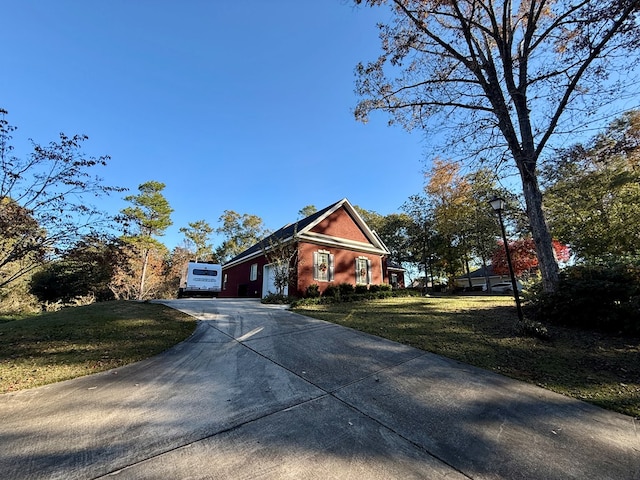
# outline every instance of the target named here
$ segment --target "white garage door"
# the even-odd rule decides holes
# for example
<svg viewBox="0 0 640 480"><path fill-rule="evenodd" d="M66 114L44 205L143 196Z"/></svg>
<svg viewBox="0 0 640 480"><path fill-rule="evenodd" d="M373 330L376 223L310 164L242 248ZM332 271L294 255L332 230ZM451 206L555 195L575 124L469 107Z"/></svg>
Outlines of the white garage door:
<svg viewBox="0 0 640 480"><path fill-rule="evenodd" d="M277 294L277 289L275 285L275 278L273 265L269 264L264 266L263 271L263 283L262 294L263 298L269 294ZM284 295L288 295L288 287L285 286Z"/></svg>

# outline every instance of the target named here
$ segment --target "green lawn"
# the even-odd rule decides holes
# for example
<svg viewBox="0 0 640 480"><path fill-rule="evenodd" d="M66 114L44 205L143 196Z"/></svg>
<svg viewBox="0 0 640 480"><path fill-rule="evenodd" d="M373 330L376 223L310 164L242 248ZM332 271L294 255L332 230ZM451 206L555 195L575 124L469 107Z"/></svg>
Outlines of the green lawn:
<svg viewBox="0 0 640 480"><path fill-rule="evenodd" d="M186 338L193 332L196 322L192 317L159 304L117 301L63 309L57 312L17 319L2 318L0 322L0 393L4 393L38 386L114 368L143 359L161 352Z"/></svg>
<svg viewBox="0 0 640 480"><path fill-rule="evenodd" d="M383 337L522 380L632 416L640 417L640 339L622 338L595 332L547 326L552 340L546 341L517 335L515 325L517 319L513 299L509 297L485 296L444 296L399 298L327 305L304 306L296 309L298 313L325 320Z"/></svg>

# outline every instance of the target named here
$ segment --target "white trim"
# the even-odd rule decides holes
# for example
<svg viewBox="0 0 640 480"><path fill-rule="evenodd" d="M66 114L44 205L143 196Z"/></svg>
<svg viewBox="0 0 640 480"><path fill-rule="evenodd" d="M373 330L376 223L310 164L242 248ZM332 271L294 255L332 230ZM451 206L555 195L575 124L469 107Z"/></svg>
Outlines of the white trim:
<svg viewBox="0 0 640 480"><path fill-rule="evenodd" d="M298 236L298 240L319 245L335 247L345 249L353 250L381 255L387 255L388 252L369 243L334 237L329 235L310 232Z"/></svg>
<svg viewBox="0 0 640 480"><path fill-rule="evenodd" d="M326 244L331 245L347 245L351 244L358 245L367 245L366 251L380 253L386 255L390 253L387 248L376 233L368 227L362 218L346 198L343 198L330 209L314 221L298 232L298 237L303 237L308 236L312 238L315 236L321 236L328 237L335 240L337 237L314 233L310 231L331 215L343 207L351 217L369 241L369 243L360 242L343 239L338 239L347 243L334 242Z"/></svg>

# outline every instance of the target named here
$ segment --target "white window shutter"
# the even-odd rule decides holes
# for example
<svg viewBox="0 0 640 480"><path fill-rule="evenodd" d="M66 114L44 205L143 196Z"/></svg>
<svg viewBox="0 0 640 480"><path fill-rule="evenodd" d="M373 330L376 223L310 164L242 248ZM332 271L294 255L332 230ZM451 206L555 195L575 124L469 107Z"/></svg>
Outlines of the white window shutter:
<svg viewBox="0 0 640 480"><path fill-rule="evenodd" d="M371 262L368 258L367 260L367 284L371 284L371 276L372 278L371 271Z"/></svg>
<svg viewBox="0 0 640 480"><path fill-rule="evenodd" d="M318 265L318 252L313 252L313 276L314 280L319 278Z"/></svg>
<svg viewBox="0 0 640 480"><path fill-rule="evenodd" d="M329 264L328 277L328 281L332 281L334 277L334 256L333 254L329 254Z"/></svg>

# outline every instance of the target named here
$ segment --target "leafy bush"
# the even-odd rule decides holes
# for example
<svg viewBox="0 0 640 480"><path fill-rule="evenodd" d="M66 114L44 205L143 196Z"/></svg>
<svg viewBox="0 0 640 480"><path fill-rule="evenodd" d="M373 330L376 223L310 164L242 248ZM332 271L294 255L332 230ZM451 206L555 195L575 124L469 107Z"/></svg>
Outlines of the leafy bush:
<svg viewBox="0 0 640 480"><path fill-rule="evenodd" d="M339 296L339 290L338 286L331 284L329 284L322 293L322 296L325 297L334 298Z"/></svg>
<svg viewBox="0 0 640 480"><path fill-rule="evenodd" d="M34 314L42 311L37 298L30 293L28 282L22 278L11 284L9 288L0 289L0 315Z"/></svg>
<svg viewBox="0 0 640 480"><path fill-rule="evenodd" d="M546 327L541 322L525 318L523 321L520 321L516 323L517 334L524 337L529 337L538 338L547 341L551 339L550 335Z"/></svg>
<svg viewBox="0 0 640 480"><path fill-rule="evenodd" d="M355 293L355 289L353 285L349 283L342 283L338 285L339 293L342 296L346 296L351 295Z"/></svg>
<svg viewBox="0 0 640 480"><path fill-rule="evenodd" d="M368 289L367 285L356 285L355 290L355 294L363 294L368 292Z"/></svg>
<svg viewBox="0 0 640 480"><path fill-rule="evenodd" d="M378 291L385 292L389 291L389 292L393 290L393 289L392 285L388 284L379 284L381 285L377 285L377 287Z"/></svg>
<svg viewBox="0 0 640 480"><path fill-rule="evenodd" d="M310 284L306 289L305 297L308 298L316 298L320 297L319 285L317 284Z"/></svg>
<svg viewBox="0 0 640 480"><path fill-rule="evenodd" d="M538 319L566 326L600 330L613 333L621 333L629 335L640 335L640 265L628 264L618 265L580 265L567 268L561 274L558 292L551 294L544 294L539 287L530 289L530 300L535 314Z"/></svg>
<svg viewBox="0 0 640 480"><path fill-rule="evenodd" d="M291 298L285 295L269 293L269 294L262 298L261 303L268 304L288 304L292 302Z"/></svg>
<svg viewBox="0 0 640 480"><path fill-rule="evenodd" d="M402 289L392 290L392 288L376 289L378 291L369 291L359 294L355 292L351 294L340 295L339 290L337 286L329 285L320 298L305 298L292 301L291 306L294 308L300 305L311 305L339 303L358 301L363 301L375 299L380 299L392 297L398 297L421 296L421 292L410 289ZM329 294L326 293L328 289Z"/></svg>
<svg viewBox="0 0 640 480"><path fill-rule="evenodd" d="M77 298L91 296L97 301L104 301L113 300L114 295L108 287L111 276L109 269L99 265L95 265L88 262L78 262L62 260L48 264L33 275L30 281L30 291L44 304L56 303L65 304L72 304Z"/></svg>

